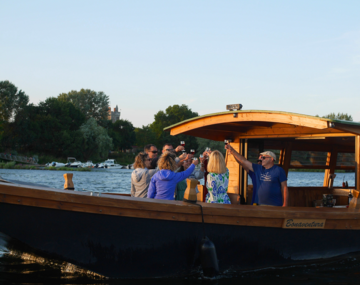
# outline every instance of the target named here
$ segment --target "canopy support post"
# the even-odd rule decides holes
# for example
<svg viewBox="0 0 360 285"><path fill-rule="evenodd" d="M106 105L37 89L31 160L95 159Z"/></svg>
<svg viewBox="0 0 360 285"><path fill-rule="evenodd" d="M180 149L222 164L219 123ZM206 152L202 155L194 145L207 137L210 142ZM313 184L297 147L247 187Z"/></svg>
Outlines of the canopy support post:
<svg viewBox="0 0 360 285"><path fill-rule="evenodd" d="M333 174L335 171L337 160L337 156L338 152L337 149L334 148L333 147L331 152L328 152L327 157L326 166L328 166L328 167L325 171L323 186L326 187L330 186L329 185L329 182L330 174Z"/></svg>
<svg viewBox="0 0 360 285"><path fill-rule="evenodd" d="M283 164L282 166L286 174L287 177L291 161L292 149L292 143L290 142L289 141L286 145L285 152L283 156Z"/></svg>
<svg viewBox="0 0 360 285"><path fill-rule="evenodd" d="M358 192L360 189L360 137L358 134L355 138L355 188Z"/></svg>

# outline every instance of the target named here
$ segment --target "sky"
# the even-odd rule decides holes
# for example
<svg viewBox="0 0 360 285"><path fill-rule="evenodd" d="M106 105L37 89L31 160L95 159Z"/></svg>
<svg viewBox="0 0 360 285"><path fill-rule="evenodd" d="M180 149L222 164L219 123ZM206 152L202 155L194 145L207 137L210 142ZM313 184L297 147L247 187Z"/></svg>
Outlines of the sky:
<svg viewBox="0 0 360 285"><path fill-rule="evenodd" d="M334 112L348 113L356 121L360 121L360 1L308 0L220 1L154 0L112 1L106 0L38 1L0 0L0 81L8 80L26 93L34 104L73 90L87 89L102 91L109 96L112 109L117 105L121 111L121 118L128 120L137 128L152 123L157 112L175 104L185 104L200 115L225 111L227 104L241 103L244 110L274 110L321 116Z"/></svg>

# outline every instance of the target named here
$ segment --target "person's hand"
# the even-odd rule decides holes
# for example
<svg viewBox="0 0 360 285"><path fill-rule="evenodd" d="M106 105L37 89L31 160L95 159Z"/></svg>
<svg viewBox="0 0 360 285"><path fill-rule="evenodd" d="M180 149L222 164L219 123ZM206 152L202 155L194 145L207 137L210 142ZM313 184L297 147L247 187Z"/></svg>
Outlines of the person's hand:
<svg viewBox="0 0 360 285"><path fill-rule="evenodd" d="M179 152L185 149L184 148L184 147L180 145L176 147L175 152Z"/></svg>
<svg viewBox="0 0 360 285"><path fill-rule="evenodd" d="M192 164L196 165L194 166L198 165L199 162L197 158L196 160L194 159L193 158Z"/></svg>
<svg viewBox="0 0 360 285"><path fill-rule="evenodd" d="M189 154L188 153L185 160L192 159L194 156L195 155Z"/></svg>
<svg viewBox="0 0 360 285"><path fill-rule="evenodd" d="M229 145L231 144L227 144L226 143L225 148L231 155L234 149Z"/></svg>
<svg viewBox="0 0 360 285"><path fill-rule="evenodd" d="M186 156L187 158L187 153L182 153L179 157L179 158L181 161L187 159Z"/></svg>
<svg viewBox="0 0 360 285"><path fill-rule="evenodd" d="M204 155L202 156L204 157L199 157L200 163L203 163L205 159L206 159Z"/></svg>
<svg viewBox="0 0 360 285"><path fill-rule="evenodd" d="M204 159L206 159L209 155L208 151L204 151L203 154Z"/></svg>

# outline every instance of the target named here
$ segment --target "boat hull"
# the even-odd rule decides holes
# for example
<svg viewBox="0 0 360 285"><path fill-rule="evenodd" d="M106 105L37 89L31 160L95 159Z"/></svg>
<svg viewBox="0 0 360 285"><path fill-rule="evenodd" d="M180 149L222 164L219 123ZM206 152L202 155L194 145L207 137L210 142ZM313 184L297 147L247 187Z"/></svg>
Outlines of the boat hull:
<svg viewBox="0 0 360 285"><path fill-rule="evenodd" d="M155 219L149 219L78 212L12 204L0 203L0 215L7 218L0 219L0 231L7 235L20 241L33 248L35 252L44 256L67 261L105 276L116 278L141 278L156 277L185 276L193 273L199 269L200 259L199 247L203 236L201 223ZM360 251L358 243L360 236L360 231L354 230L306 230L263 227L239 226L207 223L205 228L206 234L213 242L216 247L220 270L244 270L272 266L287 266L311 260L329 258L353 252Z"/></svg>

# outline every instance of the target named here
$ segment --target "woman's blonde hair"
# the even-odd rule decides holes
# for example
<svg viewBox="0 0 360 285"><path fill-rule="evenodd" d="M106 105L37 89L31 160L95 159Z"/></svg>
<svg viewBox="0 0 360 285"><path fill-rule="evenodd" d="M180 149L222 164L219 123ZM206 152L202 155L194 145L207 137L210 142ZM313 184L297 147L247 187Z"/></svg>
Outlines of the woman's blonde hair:
<svg viewBox="0 0 360 285"><path fill-rule="evenodd" d="M217 150L216 150L210 153L209 160L207 167L207 171L213 173L221 174L226 172L227 171L224 157L223 157L222 153Z"/></svg>
<svg viewBox="0 0 360 285"><path fill-rule="evenodd" d="M162 169L174 171L177 169L177 166L175 162L175 155L167 151L166 152L162 154L158 161L158 166L159 170L163 170Z"/></svg>
<svg viewBox="0 0 360 285"><path fill-rule="evenodd" d="M148 157L147 153L141 152L135 157L135 161L133 167L135 168L133 169L140 168L145 168L145 161Z"/></svg>

